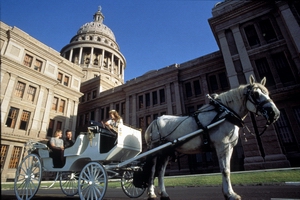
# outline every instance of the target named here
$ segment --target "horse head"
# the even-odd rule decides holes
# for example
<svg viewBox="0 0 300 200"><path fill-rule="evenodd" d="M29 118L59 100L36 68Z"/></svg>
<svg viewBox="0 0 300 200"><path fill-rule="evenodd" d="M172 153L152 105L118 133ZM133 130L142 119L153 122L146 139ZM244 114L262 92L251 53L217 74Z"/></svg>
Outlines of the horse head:
<svg viewBox="0 0 300 200"><path fill-rule="evenodd" d="M265 86L266 80L265 76L260 83L256 83L254 77L251 75L249 79L250 83L246 88L246 105L248 110L256 114L256 115L260 115L264 116L267 121L267 125L269 125L277 121L280 115L280 112L272 100L269 96L269 92Z"/></svg>

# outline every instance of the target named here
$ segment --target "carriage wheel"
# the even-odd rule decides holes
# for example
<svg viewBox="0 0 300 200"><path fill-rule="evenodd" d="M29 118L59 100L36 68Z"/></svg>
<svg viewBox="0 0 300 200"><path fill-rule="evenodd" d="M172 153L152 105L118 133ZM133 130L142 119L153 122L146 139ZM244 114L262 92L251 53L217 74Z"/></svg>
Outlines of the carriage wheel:
<svg viewBox="0 0 300 200"><path fill-rule="evenodd" d="M23 199L30 200L37 192L39 188L41 182L42 174L41 162L38 156L34 154L28 154L23 160L17 169L14 184L14 191L17 198L18 199Z"/></svg>
<svg viewBox="0 0 300 200"><path fill-rule="evenodd" d="M60 186L63 193L68 196L73 196L77 194L78 192L78 180L79 172L62 172L60 176Z"/></svg>
<svg viewBox="0 0 300 200"><path fill-rule="evenodd" d="M78 183L78 190L80 198L80 199L91 200L99 200L103 199L104 196L107 188L108 181L107 173L104 167L100 164L96 162L91 162L86 165L82 170L79 176Z"/></svg>
<svg viewBox="0 0 300 200"><path fill-rule="evenodd" d="M133 175L134 171L124 171L121 178L121 183L122 189L127 196L131 198L137 198L141 196L144 192L146 188L139 188L134 186L133 181Z"/></svg>

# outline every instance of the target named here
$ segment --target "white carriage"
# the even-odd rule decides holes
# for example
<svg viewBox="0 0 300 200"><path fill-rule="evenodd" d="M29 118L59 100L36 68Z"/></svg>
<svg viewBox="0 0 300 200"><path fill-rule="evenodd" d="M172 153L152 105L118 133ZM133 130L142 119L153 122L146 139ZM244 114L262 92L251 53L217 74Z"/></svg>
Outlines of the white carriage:
<svg viewBox="0 0 300 200"><path fill-rule="evenodd" d="M59 179L61 188L64 194L71 196L78 194L81 199L103 199L107 188L108 179L115 177L121 178L121 185L123 190L128 197L135 198L141 196L146 188L137 188L132 184L133 176L133 172L140 168L134 161L121 167L118 166L121 162L133 159L141 152L142 148L141 131L125 125L119 127L117 136L110 135L106 129L96 122L91 122L91 126L88 127L88 132L81 133L76 139L74 145L64 150L64 162L61 167L54 167L53 163L53 159L57 159L51 157L51 150L46 144L38 142L30 141L27 143L28 147L28 155L22 161L17 170L15 179L14 188L17 199L31 199L37 192L40 186L43 171L52 172L58 172L55 180Z"/></svg>
<svg viewBox="0 0 300 200"><path fill-rule="evenodd" d="M167 142L157 147L140 154L142 148L141 131L132 128L124 125L118 129L118 137L113 137L109 134L105 134L107 129L102 128L101 125L94 122L94 125L88 127L88 132L82 133L78 136L74 145L64 151L65 162L62 167L54 167L50 151L47 145L39 142L29 142L29 153L23 160L17 169L14 186L14 190L17 198L29 200L36 194L40 186L43 171L57 172L56 180L59 178L61 188L64 194L71 196L79 194L81 200L102 200L107 189L108 179L115 177L121 178L121 186L125 194L131 198L136 198L141 196L144 192L147 186L145 179L146 172L143 168L144 161L138 161L142 158L171 146L175 146L183 143L190 138L205 131L200 129L178 138L173 141ZM225 121L225 119L222 119L207 126L206 130L211 128Z"/></svg>

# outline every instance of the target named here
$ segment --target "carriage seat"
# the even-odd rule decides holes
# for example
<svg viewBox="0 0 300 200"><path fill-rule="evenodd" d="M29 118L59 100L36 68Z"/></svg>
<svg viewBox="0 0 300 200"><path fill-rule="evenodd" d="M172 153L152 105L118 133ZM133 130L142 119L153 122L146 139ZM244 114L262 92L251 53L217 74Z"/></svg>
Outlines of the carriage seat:
<svg viewBox="0 0 300 200"><path fill-rule="evenodd" d="M80 134L76 139L76 140L73 146L70 147L65 149L64 151L64 155L65 157L68 156L81 155L79 154L83 153L87 146L89 141L88 138L88 136L84 134Z"/></svg>

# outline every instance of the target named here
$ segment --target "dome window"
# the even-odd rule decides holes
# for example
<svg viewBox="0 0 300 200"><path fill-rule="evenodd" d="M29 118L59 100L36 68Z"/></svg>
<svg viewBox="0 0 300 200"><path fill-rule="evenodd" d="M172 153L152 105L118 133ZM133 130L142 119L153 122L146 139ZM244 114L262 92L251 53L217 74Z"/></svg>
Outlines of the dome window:
<svg viewBox="0 0 300 200"><path fill-rule="evenodd" d="M101 39L100 36L99 38L98 36L97 41L99 41L100 43Z"/></svg>
<svg viewBox="0 0 300 200"><path fill-rule="evenodd" d="M80 39L85 40L85 37L84 36Z"/></svg>
<svg viewBox="0 0 300 200"><path fill-rule="evenodd" d="M88 38L91 40L93 40L93 37L91 36Z"/></svg>

